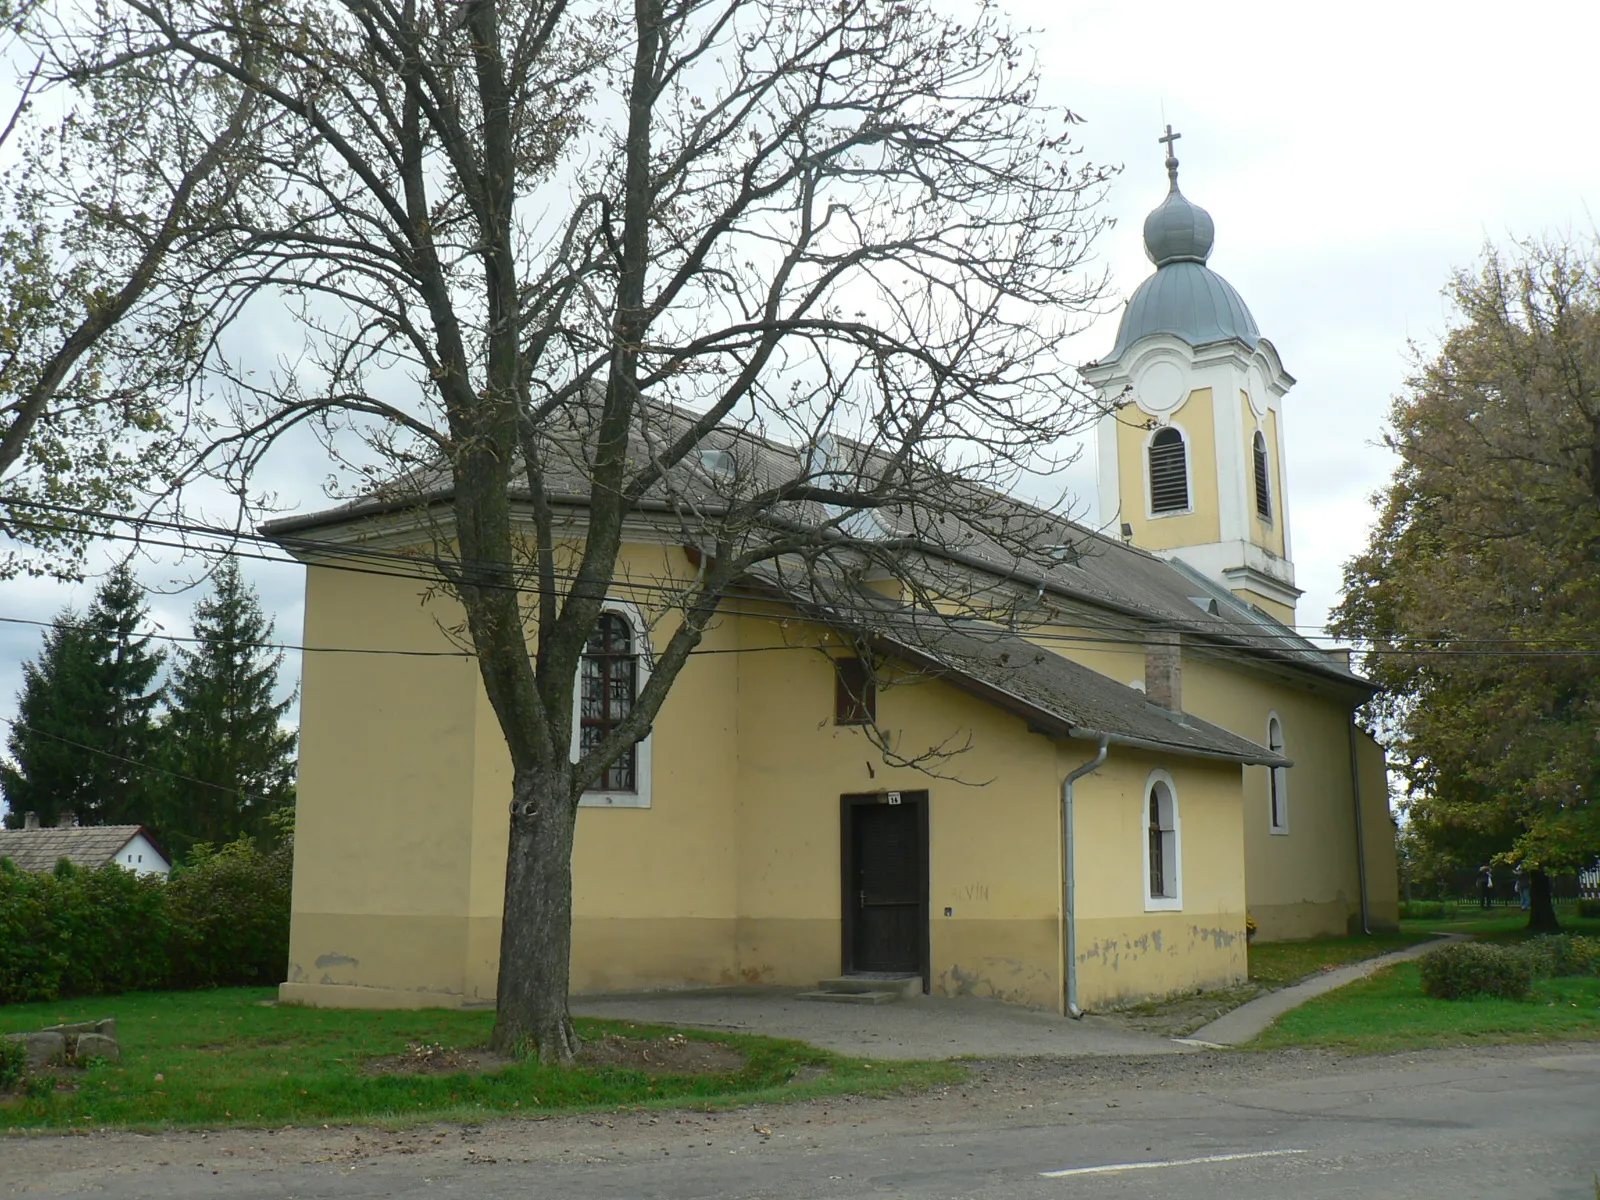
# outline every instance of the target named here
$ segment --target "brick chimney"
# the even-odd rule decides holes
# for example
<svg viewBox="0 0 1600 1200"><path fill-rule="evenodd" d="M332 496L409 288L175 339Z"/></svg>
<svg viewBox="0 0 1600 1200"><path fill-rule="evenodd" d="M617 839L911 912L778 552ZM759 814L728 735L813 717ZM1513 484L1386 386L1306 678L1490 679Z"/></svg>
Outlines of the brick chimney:
<svg viewBox="0 0 1600 1200"><path fill-rule="evenodd" d="M1150 632L1145 635L1146 650L1145 687L1147 700L1173 711L1182 711L1181 680L1181 636L1174 632Z"/></svg>
<svg viewBox="0 0 1600 1200"><path fill-rule="evenodd" d="M25 812L25 819L24 828L28 830L37 830L41 827L37 812L31 811Z"/></svg>
<svg viewBox="0 0 1600 1200"><path fill-rule="evenodd" d="M77 824L75 812L68 810L61 811L58 821L58 827L65 829L75 828Z"/></svg>

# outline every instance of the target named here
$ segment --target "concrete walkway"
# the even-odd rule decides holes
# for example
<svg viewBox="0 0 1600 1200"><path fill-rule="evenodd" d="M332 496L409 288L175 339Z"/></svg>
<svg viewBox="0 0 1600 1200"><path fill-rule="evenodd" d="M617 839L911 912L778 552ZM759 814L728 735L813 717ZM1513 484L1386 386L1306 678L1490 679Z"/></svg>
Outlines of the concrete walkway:
<svg viewBox="0 0 1600 1200"><path fill-rule="evenodd" d="M1219 1048L1239 1045L1262 1033L1279 1016L1315 997L1365 977L1392 964L1414 959L1439 946L1470 938L1468 934L1441 934L1437 940L1333 969L1293 985L1267 994L1244 1004L1197 1030L1181 1041L1190 1046Z"/></svg>
<svg viewBox="0 0 1600 1200"><path fill-rule="evenodd" d="M918 997L901 1002L870 1006L797 1000L795 990L774 988L735 988L573 997L572 1010L577 1015L795 1038L841 1054L884 1059L1017 1058L1044 1056L1115 1056L1177 1053L1190 1049L1167 1038L1128 1030L1111 1020L1090 1015L1081 1021L985 999Z"/></svg>

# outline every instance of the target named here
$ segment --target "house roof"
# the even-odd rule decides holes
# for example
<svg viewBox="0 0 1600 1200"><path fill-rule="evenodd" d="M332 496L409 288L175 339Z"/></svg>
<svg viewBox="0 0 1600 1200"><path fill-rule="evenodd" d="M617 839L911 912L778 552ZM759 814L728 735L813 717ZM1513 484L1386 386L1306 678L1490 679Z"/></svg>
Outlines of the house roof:
<svg viewBox="0 0 1600 1200"><path fill-rule="evenodd" d="M53 869L61 858L66 858L76 866L92 869L109 864L133 838L142 834L156 849L154 840L141 825L113 825L107 826L48 827L36 829L0 829L0 859L10 858L20 869L33 872L46 872Z"/></svg>
<svg viewBox="0 0 1600 1200"><path fill-rule="evenodd" d="M926 554L992 577L1093 607L1108 638L1136 642L1151 627L1177 632L1369 695L1378 689L1290 628L1192 570L1006 494L956 481L938 480L929 485L962 488L961 500L862 514L862 526L848 532L866 541L879 537L914 543ZM682 524L686 510L713 511L735 486L762 489L794 475L801 450L744 430L716 429L639 503L642 510L663 512ZM365 520L445 504L452 495L448 469L431 466L417 469L372 494L329 509L268 522L261 531L292 551L326 552L318 531L359 525ZM542 466L549 500L557 507L580 508L588 504L585 437L575 425L569 437L557 437ZM698 414L654 403L636 425L629 450L641 461L688 430ZM779 515L801 523L827 517L824 504L796 502ZM1049 565L1014 550L1017 543L1069 550ZM707 456L723 453L733 465L732 477L724 480L707 467ZM862 451L844 439L836 439L846 460ZM512 485L512 500L528 499L525 489Z"/></svg>

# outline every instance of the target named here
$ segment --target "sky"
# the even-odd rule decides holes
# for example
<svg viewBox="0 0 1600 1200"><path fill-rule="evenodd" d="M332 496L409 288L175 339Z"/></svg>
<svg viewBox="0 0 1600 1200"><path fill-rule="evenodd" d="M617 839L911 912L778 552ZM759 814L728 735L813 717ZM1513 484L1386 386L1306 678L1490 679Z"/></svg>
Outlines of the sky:
<svg viewBox="0 0 1600 1200"><path fill-rule="evenodd" d="M1373 520L1372 493L1384 485L1394 464L1380 443L1391 398L1403 388L1413 344L1426 355L1445 331L1450 314L1441 292L1453 270L1472 267L1485 244L1530 236L1593 233L1600 204L1590 52L1600 41L1600 4L1530 0L1518 5L1403 0L1323 6L1238 2L1005 0L1017 23L1034 28L1045 103L1064 104L1086 119L1078 134L1087 159L1123 167L1109 191L1106 212L1118 221L1098 245L1098 264L1110 273L1115 305L1079 338L1079 361L1093 361L1111 348L1121 302L1151 271L1139 237L1143 217L1165 194L1164 150L1155 141L1169 121L1183 136L1177 144L1184 193L1212 213L1218 234L1210 266L1236 286L1297 383L1285 400L1288 511L1304 632L1316 635L1338 596L1342 564L1363 547ZM85 606L93 586L18 579L0 583L0 618L48 620L65 605ZM245 569L286 642L301 637L303 576L298 566L247 563ZM138 567L152 594L152 620L162 633L186 635L193 601L170 564L147 561ZM22 662L38 653L39 628L0 622L0 719L14 714ZM271 482L305 511L324 506L317 463L304 460ZM1094 450L1090 444L1066 482L1094 511ZM290 684L298 673L297 655L285 661Z"/></svg>

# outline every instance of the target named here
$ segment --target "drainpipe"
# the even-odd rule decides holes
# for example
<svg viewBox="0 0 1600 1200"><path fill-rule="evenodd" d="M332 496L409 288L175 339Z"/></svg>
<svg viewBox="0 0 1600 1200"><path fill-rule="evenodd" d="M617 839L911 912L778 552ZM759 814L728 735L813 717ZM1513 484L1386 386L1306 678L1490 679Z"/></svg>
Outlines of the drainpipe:
<svg viewBox="0 0 1600 1200"><path fill-rule="evenodd" d="M1096 770L1107 760L1109 737L1103 734L1099 737L1096 757L1073 770L1065 779L1062 790L1063 920L1065 928L1063 960L1064 1002L1066 1013L1076 1019L1081 1019L1084 1014L1078 1004L1078 983L1076 961L1075 848L1074 809L1074 783L1080 778Z"/></svg>
<svg viewBox="0 0 1600 1200"><path fill-rule="evenodd" d="M1364 934L1371 935L1367 872L1365 860L1364 827L1358 753L1357 728L1353 712L1348 724L1350 759L1355 816L1356 846L1362 927Z"/></svg>

